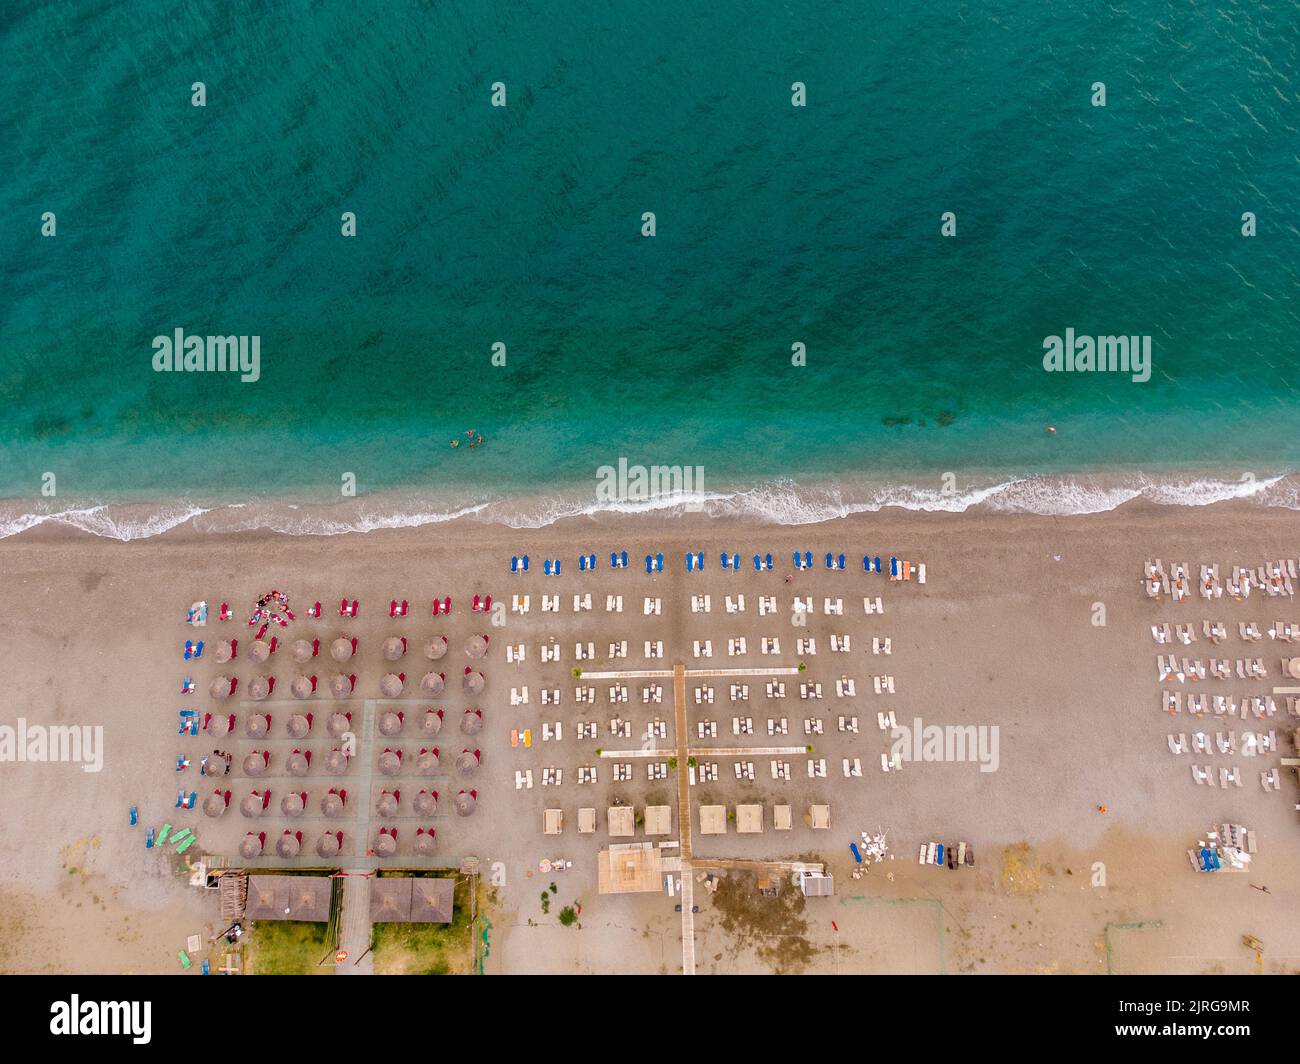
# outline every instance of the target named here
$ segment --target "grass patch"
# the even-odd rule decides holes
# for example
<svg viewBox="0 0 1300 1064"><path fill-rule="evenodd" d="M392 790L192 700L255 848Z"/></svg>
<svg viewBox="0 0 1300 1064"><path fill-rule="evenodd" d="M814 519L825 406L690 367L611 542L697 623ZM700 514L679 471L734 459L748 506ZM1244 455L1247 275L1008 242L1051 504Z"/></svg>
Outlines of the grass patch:
<svg viewBox="0 0 1300 1064"><path fill-rule="evenodd" d="M272 975L332 974L333 967L319 964L330 952L332 947L326 942L327 927L325 923L294 921L256 921L252 929L245 938L246 962L247 970L255 974Z"/></svg>
<svg viewBox="0 0 1300 1064"><path fill-rule="evenodd" d="M457 876L452 923L448 924L398 923L379 923L374 925L372 935L373 962L375 974L406 974L429 975L470 974L473 962L474 952L469 926L470 912L470 879Z"/></svg>

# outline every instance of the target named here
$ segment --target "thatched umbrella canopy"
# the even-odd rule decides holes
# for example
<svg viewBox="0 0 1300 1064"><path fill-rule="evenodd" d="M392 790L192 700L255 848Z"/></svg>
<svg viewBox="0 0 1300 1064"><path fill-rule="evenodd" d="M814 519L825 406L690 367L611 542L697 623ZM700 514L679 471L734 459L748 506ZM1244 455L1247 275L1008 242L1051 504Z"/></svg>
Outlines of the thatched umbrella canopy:
<svg viewBox="0 0 1300 1064"><path fill-rule="evenodd" d="M391 792L385 791L381 795L376 804L376 813L379 817L386 818L391 818L397 815L399 805L398 800Z"/></svg>
<svg viewBox="0 0 1300 1064"><path fill-rule="evenodd" d="M224 675L219 675L212 680L209 686L209 692L211 697L218 700L223 700L229 697L231 690L232 682L230 678Z"/></svg>
<svg viewBox="0 0 1300 1064"><path fill-rule="evenodd" d="M240 811L243 816L251 818L255 818L260 816L264 810L264 799L259 795L255 793L251 793L241 800L240 807Z"/></svg>
<svg viewBox="0 0 1300 1064"><path fill-rule="evenodd" d="M439 660L446 654L448 647L448 641L445 636L439 635L433 638L425 647L426 657L430 660Z"/></svg>
<svg viewBox="0 0 1300 1064"><path fill-rule="evenodd" d="M429 776L433 775L438 771L440 764L439 750L435 749L427 749L420 753L417 762L417 769L422 775Z"/></svg>
<svg viewBox="0 0 1300 1064"><path fill-rule="evenodd" d="M482 672L472 670L463 676L463 690L472 695L477 695L482 693L485 687L485 679Z"/></svg>
<svg viewBox="0 0 1300 1064"><path fill-rule="evenodd" d="M245 775L255 776L265 774L268 767L268 760L265 752L255 750L250 752L244 757L242 765Z"/></svg>
<svg viewBox="0 0 1300 1064"><path fill-rule="evenodd" d="M488 647L488 638L480 634L472 636L466 641L465 648L466 654L471 658L480 658L485 655Z"/></svg>
<svg viewBox="0 0 1300 1064"><path fill-rule="evenodd" d="M421 816L433 816L436 812L437 800L434 794L426 790L422 790L414 797L413 806L415 814Z"/></svg>
<svg viewBox="0 0 1300 1064"><path fill-rule="evenodd" d="M440 673L430 672L425 674L421 681L420 687L422 692L431 697L435 697L443 693L445 689L445 677Z"/></svg>
<svg viewBox="0 0 1300 1064"><path fill-rule="evenodd" d="M269 660L271 653L271 648L269 643L261 638L253 642L249 649L249 655L254 662L261 664Z"/></svg>
<svg viewBox="0 0 1300 1064"><path fill-rule="evenodd" d="M222 640L218 642L213 654L215 661L220 664L225 664L232 660L233 656L233 647L231 642L226 640Z"/></svg>
<svg viewBox="0 0 1300 1064"><path fill-rule="evenodd" d="M291 858L297 856L301 849L301 844L296 835L285 832L279 839L276 844L276 853L282 858Z"/></svg>
<svg viewBox="0 0 1300 1064"><path fill-rule="evenodd" d="M457 757L456 762L456 768L460 774L467 777L473 775L479 766L480 758L477 753L468 749L464 749Z"/></svg>
<svg viewBox="0 0 1300 1064"><path fill-rule="evenodd" d="M380 755L378 761L378 768L381 774L388 776L395 776L400 772L401 764L400 758L396 752L389 750L385 750Z"/></svg>
<svg viewBox="0 0 1300 1064"><path fill-rule="evenodd" d="M354 653L351 639L340 637L334 640L331 644L330 651L331 657L336 661L341 663L350 660Z"/></svg>
<svg viewBox="0 0 1300 1064"><path fill-rule="evenodd" d="M311 723L305 714L294 713L289 717L286 727L288 735L293 738L298 739L306 737L310 731Z"/></svg>
<svg viewBox="0 0 1300 1064"><path fill-rule="evenodd" d="M413 847L416 854L424 856L432 855L436 849L435 838L431 830L427 832L420 833L415 836Z"/></svg>
<svg viewBox="0 0 1300 1064"><path fill-rule="evenodd" d="M376 878L371 881L370 896L370 916L372 923L410 922L411 879L407 877Z"/></svg>
<svg viewBox="0 0 1300 1064"><path fill-rule="evenodd" d="M286 760L286 769L289 774L296 777L304 776L308 774L309 770L309 762L305 754L298 751L291 752Z"/></svg>
<svg viewBox="0 0 1300 1064"><path fill-rule="evenodd" d="M292 652L295 662L303 664L310 660L314 655L314 648L312 643L305 639L298 639L293 643Z"/></svg>
<svg viewBox="0 0 1300 1064"><path fill-rule="evenodd" d="M385 659L389 661L396 661L403 657L406 652L406 646L403 640L399 637L390 636L384 640L382 647Z"/></svg>
<svg viewBox="0 0 1300 1064"><path fill-rule="evenodd" d="M353 683L349 676L342 674L337 674L330 680L330 689L332 694L335 698L344 699L350 697L353 691Z"/></svg>
<svg viewBox="0 0 1300 1064"><path fill-rule="evenodd" d="M336 819L342 816L344 812L344 801L338 794L332 793L328 793L322 797L321 806L322 814L331 819Z"/></svg>
<svg viewBox="0 0 1300 1064"><path fill-rule="evenodd" d="M240 856L246 859L250 859L255 858L261 855L263 851L263 844L260 838L256 834L249 832L244 836L239 845L239 850Z"/></svg>
<svg viewBox="0 0 1300 1064"><path fill-rule="evenodd" d="M305 699L310 698L313 694L312 682L308 677L300 675L293 680L291 686L291 692L294 698L299 699Z"/></svg>
<svg viewBox="0 0 1300 1064"><path fill-rule="evenodd" d="M283 797L280 804L280 809L282 814L289 817L297 817L303 814L305 810L305 805L301 793L296 793L290 792Z"/></svg>
<svg viewBox="0 0 1300 1064"><path fill-rule="evenodd" d="M443 721L443 715L441 710L429 709L421 722L421 734L426 737L436 736L440 732Z"/></svg>
<svg viewBox="0 0 1300 1064"><path fill-rule="evenodd" d="M270 692L270 686L267 678L263 676L255 676L249 684L248 694L250 699L257 701L265 699Z"/></svg>
<svg viewBox="0 0 1300 1064"><path fill-rule="evenodd" d="M327 732L333 738L338 738L350 730L350 722L346 714L339 712L335 712L330 717L327 723Z"/></svg>
<svg viewBox="0 0 1300 1064"><path fill-rule="evenodd" d="M404 689L404 681L401 676L390 672L383 677L380 683L380 690L384 697L393 698L400 696Z"/></svg>
<svg viewBox="0 0 1300 1064"><path fill-rule="evenodd" d="M219 793L214 793L205 798L202 808L204 815L211 817L218 817L225 812L227 805L223 795Z"/></svg>
<svg viewBox="0 0 1300 1064"><path fill-rule="evenodd" d="M396 712L392 711L386 711L381 715L378 726L380 733L386 736L392 736L397 735L401 731L403 723L402 717Z"/></svg>
<svg viewBox="0 0 1300 1064"><path fill-rule="evenodd" d="M453 804L457 814L461 816L468 816L472 814L477 804L476 792L463 790L455 796Z"/></svg>
<svg viewBox="0 0 1300 1064"><path fill-rule="evenodd" d="M395 837L385 832L377 836L373 848L376 855L380 857L390 857L397 851L397 842Z"/></svg>
<svg viewBox="0 0 1300 1064"><path fill-rule="evenodd" d="M248 716L245 722L245 732L248 737L255 738L265 737L269 731L270 722L266 714L256 713Z"/></svg>
<svg viewBox="0 0 1300 1064"><path fill-rule="evenodd" d="M483 714L481 709L466 709L462 715L460 726L462 732L470 735L479 733L483 727Z"/></svg>
<svg viewBox="0 0 1300 1064"><path fill-rule="evenodd" d="M347 771L348 765L348 759L340 750L334 749L326 754L324 760L324 769L326 773L334 775L342 775Z"/></svg>
<svg viewBox="0 0 1300 1064"><path fill-rule="evenodd" d="M454 897L455 885L453 879L442 877L421 877L412 879L412 891L411 922L428 923L451 923L454 913Z"/></svg>
<svg viewBox="0 0 1300 1064"><path fill-rule="evenodd" d="M231 715L227 713L219 713L211 716L208 723L207 730L210 735L218 738L227 734L231 729Z"/></svg>
<svg viewBox="0 0 1300 1064"><path fill-rule="evenodd" d="M316 846L316 850L319 856L327 858L334 856L340 851L340 841L337 833L325 833L319 839Z"/></svg>

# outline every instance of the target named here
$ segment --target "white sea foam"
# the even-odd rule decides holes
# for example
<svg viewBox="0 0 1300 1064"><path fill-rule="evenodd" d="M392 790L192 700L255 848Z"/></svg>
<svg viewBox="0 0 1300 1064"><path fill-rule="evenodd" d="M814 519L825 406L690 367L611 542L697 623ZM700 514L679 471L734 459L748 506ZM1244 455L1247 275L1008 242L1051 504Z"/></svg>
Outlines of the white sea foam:
<svg viewBox="0 0 1300 1064"><path fill-rule="evenodd" d="M33 510L23 500L0 501L0 540L46 524L69 526L100 537L129 541L157 536L187 524L200 533L263 531L293 535L332 535L418 527L467 520L522 529L542 528L567 519L608 515L673 515L699 513L717 519L746 519L781 525L803 525L892 508L917 512L961 513L974 511L1062 516L1107 512L1138 498L1162 506L1198 507L1235 500L1300 511L1300 474L1245 476L1078 474L991 479L948 491L934 484L856 482L809 484L778 480L731 490L662 496L639 502L598 502L590 492L575 489L540 495L438 501L417 495L394 493L327 505L283 502L132 504L102 504Z"/></svg>

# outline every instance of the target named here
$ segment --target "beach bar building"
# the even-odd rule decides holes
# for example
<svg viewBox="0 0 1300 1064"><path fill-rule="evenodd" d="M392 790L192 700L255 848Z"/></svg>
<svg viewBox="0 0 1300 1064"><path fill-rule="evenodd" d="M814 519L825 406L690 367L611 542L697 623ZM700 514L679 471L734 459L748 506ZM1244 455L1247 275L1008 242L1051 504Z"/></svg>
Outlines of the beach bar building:
<svg viewBox="0 0 1300 1064"><path fill-rule="evenodd" d="M664 890L664 866L662 852L655 844L647 842L616 844L600 851L598 858L598 889L600 894L655 892Z"/></svg>

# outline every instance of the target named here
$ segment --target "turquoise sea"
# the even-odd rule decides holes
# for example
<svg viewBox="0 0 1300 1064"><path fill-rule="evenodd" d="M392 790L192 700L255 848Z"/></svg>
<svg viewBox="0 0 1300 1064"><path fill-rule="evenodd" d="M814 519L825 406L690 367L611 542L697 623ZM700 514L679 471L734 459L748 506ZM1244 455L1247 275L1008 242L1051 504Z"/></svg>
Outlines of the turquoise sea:
<svg viewBox="0 0 1300 1064"><path fill-rule="evenodd" d="M996 505L1053 512L1106 508L1134 495L1192 504L1241 493L1300 508L1300 369L1300 8L1294 0L932 3L528 3L8 2L0 10L0 535L56 514L106 535L146 535L201 511L200 528L267 526L322 532L438 519L470 508L485 518L531 525L592 507L596 467L617 462L703 466L707 505L796 521L861 507ZM1065 332L1152 336L1152 378L1043 372L1043 338ZM153 372L151 340L174 331L261 337L261 377ZM486 437L482 448L448 446L471 427ZM355 212L357 236L340 235L342 212ZM358 500L339 494L347 472L357 476ZM957 215L956 237L939 235L946 211ZM791 367L793 343L806 344L807 366ZM1257 215L1257 236L1242 236L1242 213ZM806 85L806 107L791 106L792 83ZM40 495L44 473L56 474L57 496ZM656 236L640 235L645 211L656 214ZM45 211L56 214L57 236L41 235ZM191 106L192 84L202 81L207 106ZM1106 107L1092 106L1094 82L1106 84ZM492 107L493 83L505 84L506 107ZM506 366L490 364L496 341L506 344Z"/></svg>

